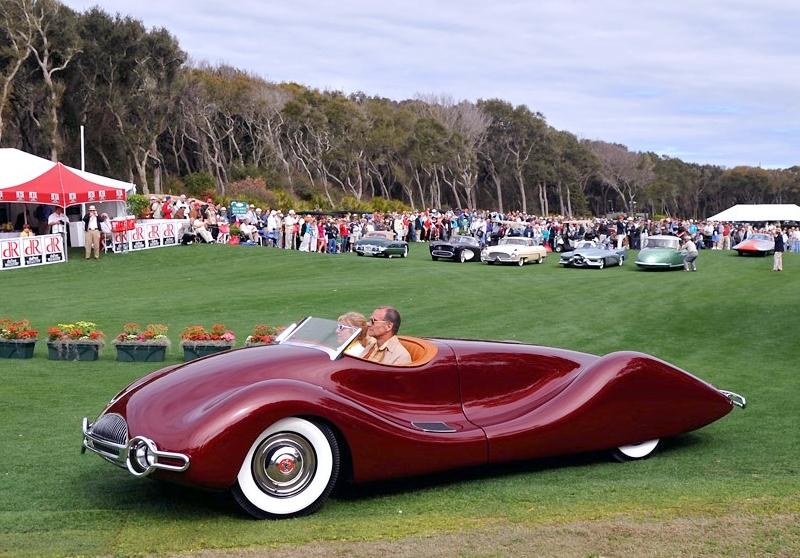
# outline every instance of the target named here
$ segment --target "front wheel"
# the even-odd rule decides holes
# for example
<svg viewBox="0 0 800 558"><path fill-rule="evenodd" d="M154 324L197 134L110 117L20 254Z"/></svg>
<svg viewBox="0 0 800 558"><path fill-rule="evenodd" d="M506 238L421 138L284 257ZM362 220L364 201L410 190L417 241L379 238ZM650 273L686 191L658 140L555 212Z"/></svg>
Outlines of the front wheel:
<svg viewBox="0 0 800 558"><path fill-rule="evenodd" d="M406 258L408 255L409 250L408 246L405 246L401 257L404 258Z"/></svg>
<svg viewBox="0 0 800 558"><path fill-rule="evenodd" d="M309 514L318 510L330 494L337 480L340 467L340 450L335 436L328 426L293 417L280 420L268 428L255 440L243 461L232 491L234 499L249 514L260 519L289 517Z"/></svg>
<svg viewBox="0 0 800 558"><path fill-rule="evenodd" d="M624 446L619 447L612 451L612 457L619 462L624 462L645 459L651 456L659 444L660 439L652 439L641 443Z"/></svg>
<svg viewBox="0 0 800 558"><path fill-rule="evenodd" d="M605 259L601 259L599 262L599 266L598 267L599 269L603 269L605 266Z"/></svg>
<svg viewBox="0 0 800 558"><path fill-rule="evenodd" d="M525 262L524 258L520 258L518 261L517 265L520 267L524 266Z"/></svg>

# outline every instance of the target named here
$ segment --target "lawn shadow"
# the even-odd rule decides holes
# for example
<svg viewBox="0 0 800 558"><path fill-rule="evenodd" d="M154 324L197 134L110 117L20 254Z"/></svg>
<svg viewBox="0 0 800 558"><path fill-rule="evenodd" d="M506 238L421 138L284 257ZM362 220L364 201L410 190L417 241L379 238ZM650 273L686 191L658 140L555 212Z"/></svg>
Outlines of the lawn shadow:
<svg viewBox="0 0 800 558"><path fill-rule="evenodd" d="M222 516L230 518L250 518L234 501L229 491L211 491L152 478L138 479L128 476L119 476L111 469L108 475L97 475L96 471L84 471L76 481L82 486L82 495L92 507L110 509L116 512L135 513L160 517L169 516L184 519L207 519ZM439 487L453 486L464 483L597 465L614 461L606 450L579 454L500 464L494 464L446 471L428 475L387 480L356 485L348 482L339 482L331 498L341 501L354 501L367 500ZM659 459L703 445L703 435L691 433L661 441L654 458Z"/></svg>

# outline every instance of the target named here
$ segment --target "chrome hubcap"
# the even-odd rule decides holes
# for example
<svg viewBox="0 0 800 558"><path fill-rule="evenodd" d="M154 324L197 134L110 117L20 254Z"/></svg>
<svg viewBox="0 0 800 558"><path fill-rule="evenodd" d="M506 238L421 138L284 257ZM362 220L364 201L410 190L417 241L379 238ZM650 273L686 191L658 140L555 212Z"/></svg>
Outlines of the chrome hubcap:
<svg viewBox="0 0 800 558"><path fill-rule="evenodd" d="M275 497L284 498L293 496L304 490L313 479L316 471L316 456L312 445L303 437L293 433L278 433L263 440L254 453L252 463L253 476L259 487L266 493Z"/></svg>

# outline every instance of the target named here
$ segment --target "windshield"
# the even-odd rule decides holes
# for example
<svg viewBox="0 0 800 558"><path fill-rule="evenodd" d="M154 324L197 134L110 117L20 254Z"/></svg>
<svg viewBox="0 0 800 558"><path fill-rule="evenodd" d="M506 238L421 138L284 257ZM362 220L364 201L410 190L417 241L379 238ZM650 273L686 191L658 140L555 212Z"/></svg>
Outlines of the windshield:
<svg viewBox="0 0 800 558"><path fill-rule="evenodd" d="M647 242L647 248L664 248L679 249L679 238L651 238Z"/></svg>
<svg viewBox="0 0 800 558"><path fill-rule="evenodd" d="M297 326L281 337L277 344L286 345L292 345L313 348L325 352L332 360L336 359L360 332L359 328L347 325L341 324L334 320L312 317L308 317Z"/></svg>
<svg viewBox="0 0 800 558"><path fill-rule="evenodd" d="M453 236L451 239L451 243L456 244L461 244L474 246L478 246L478 242L474 237L464 236Z"/></svg>
<svg viewBox="0 0 800 558"><path fill-rule="evenodd" d="M753 234L751 238L754 240L773 241L772 237L766 234L756 233L758 234Z"/></svg>
<svg viewBox="0 0 800 558"><path fill-rule="evenodd" d="M516 237L512 238L507 236L499 241L499 245L520 245L525 246L529 245L531 241L526 237Z"/></svg>

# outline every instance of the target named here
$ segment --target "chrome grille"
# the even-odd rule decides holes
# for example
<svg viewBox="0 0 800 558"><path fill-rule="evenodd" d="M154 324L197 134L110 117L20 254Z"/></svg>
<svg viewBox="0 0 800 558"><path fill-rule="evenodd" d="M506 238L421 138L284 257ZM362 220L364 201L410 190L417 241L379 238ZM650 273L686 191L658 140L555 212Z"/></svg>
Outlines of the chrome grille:
<svg viewBox="0 0 800 558"><path fill-rule="evenodd" d="M512 260L512 258L509 254L502 252L489 252L488 257L489 259L505 261L508 260Z"/></svg>
<svg viewBox="0 0 800 558"><path fill-rule="evenodd" d="M91 428L91 432L94 437L103 439L121 445L126 445L128 441L128 433L127 424L124 418L117 414L112 413L103 416L94 423Z"/></svg>
<svg viewBox="0 0 800 558"><path fill-rule="evenodd" d="M442 249L435 249L432 251L432 255L438 257L451 257L454 255L453 251L446 250Z"/></svg>

